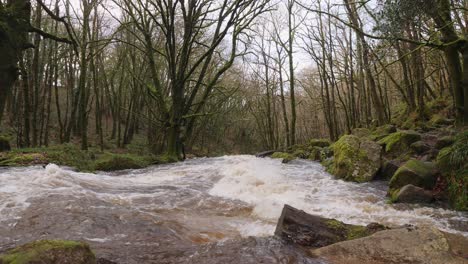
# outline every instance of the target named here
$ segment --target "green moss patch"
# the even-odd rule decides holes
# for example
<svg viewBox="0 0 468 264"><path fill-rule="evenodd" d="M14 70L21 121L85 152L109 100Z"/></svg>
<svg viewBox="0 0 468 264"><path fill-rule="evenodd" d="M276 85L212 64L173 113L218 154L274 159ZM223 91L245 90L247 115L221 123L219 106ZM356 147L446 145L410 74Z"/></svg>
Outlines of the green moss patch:
<svg viewBox="0 0 468 264"><path fill-rule="evenodd" d="M413 159L411 159L398 169L395 173L391 179L389 183L390 190L398 189L406 185L410 184L427 189L432 189L435 185L437 177L437 169L434 163L429 162L425 162Z"/></svg>
<svg viewBox="0 0 468 264"><path fill-rule="evenodd" d="M294 160L295 158L294 156L288 153L282 152L276 152L272 154L271 158L278 159L282 159L284 163L285 162L288 162Z"/></svg>
<svg viewBox="0 0 468 264"><path fill-rule="evenodd" d="M67 166L75 168L80 171L91 172L96 170L109 171L128 169L136 169L148 166L154 164L164 164L178 161L165 155L157 156L148 154L130 153L121 153L103 152L95 148L91 148L87 151L83 151L73 144L65 144L61 145L57 145L45 148L36 148L16 149L9 152L0 154L0 166L10 166L8 167L35 165L52 163L63 166Z"/></svg>
<svg viewBox="0 0 468 264"><path fill-rule="evenodd" d="M113 171L129 169L137 169L141 168L145 166L145 162L139 159L137 159L130 155L109 154L102 158L96 161L95 166L95 170L106 171Z"/></svg>
<svg viewBox="0 0 468 264"><path fill-rule="evenodd" d="M381 165L381 147L377 144L367 139L361 139L354 135L345 135L338 140L333 146L334 157L332 162L328 164L327 171L338 177L349 181L364 182L372 180Z"/></svg>
<svg viewBox="0 0 468 264"><path fill-rule="evenodd" d="M330 142L328 139L312 139L308 142L307 146L310 147L321 147L321 148L330 146L331 143Z"/></svg>
<svg viewBox="0 0 468 264"><path fill-rule="evenodd" d="M352 225L346 224L340 221L333 219L329 219L325 221L325 223L328 227L332 229L338 234L342 234L343 236L346 240L350 240L365 237L370 235L375 232L370 230L366 227L364 226Z"/></svg>
<svg viewBox="0 0 468 264"><path fill-rule="evenodd" d="M387 136L380 140L378 143L385 146L385 152L391 154L395 156L401 155L409 150L409 146L413 143L421 140L421 136L419 133L412 131L398 131Z"/></svg>
<svg viewBox="0 0 468 264"><path fill-rule="evenodd" d="M60 240L42 240L29 243L9 251L4 254L0 255L0 263L5 264L22 264L45 263L63 263L86 264L91 264L96 263L95 257L88 244L80 242Z"/></svg>

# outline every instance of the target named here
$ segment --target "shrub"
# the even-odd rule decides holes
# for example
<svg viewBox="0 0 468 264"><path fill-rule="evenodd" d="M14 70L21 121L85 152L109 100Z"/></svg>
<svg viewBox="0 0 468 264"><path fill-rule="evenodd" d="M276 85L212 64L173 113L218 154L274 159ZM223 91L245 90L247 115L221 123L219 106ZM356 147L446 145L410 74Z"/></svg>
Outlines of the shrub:
<svg viewBox="0 0 468 264"><path fill-rule="evenodd" d="M437 163L444 175L448 185L449 198L455 209L466 211L468 210L468 131L458 134L457 134L454 144L441 150L437 158Z"/></svg>

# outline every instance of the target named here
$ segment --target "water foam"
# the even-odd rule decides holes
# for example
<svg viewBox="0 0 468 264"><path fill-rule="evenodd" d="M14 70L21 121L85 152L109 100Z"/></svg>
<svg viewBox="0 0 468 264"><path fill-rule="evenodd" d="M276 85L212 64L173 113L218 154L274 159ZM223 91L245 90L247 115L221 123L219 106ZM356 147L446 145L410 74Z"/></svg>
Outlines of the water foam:
<svg viewBox="0 0 468 264"><path fill-rule="evenodd" d="M305 161L298 161L285 165L278 160L242 156L240 157L231 157L235 162L223 167L221 171L222 179L217 182L209 192L210 194L231 199L238 199L254 206L253 216L268 223L274 222L279 216L284 204L288 204L309 213L340 220L347 223L362 225L377 222L392 226L397 226L407 224L430 224L446 231L461 233L468 237L468 230L456 231L451 225L451 221L463 219L464 223L468 220L465 213L436 208L416 206L399 208L399 205L389 205L386 200L386 190L382 188L376 188L376 184L357 184L333 179L318 163ZM240 228L241 233L254 233L258 226L253 225L251 231L246 231L249 227Z"/></svg>
<svg viewBox="0 0 468 264"><path fill-rule="evenodd" d="M231 233L233 227L241 236L265 236L273 234L276 222L285 203L313 214L333 218L352 224L367 224L373 222L378 222L392 226L406 224L431 224L450 232L458 232L468 236L468 230L462 230L468 220L467 213L421 206L403 207L386 203L386 190L376 183L356 184L333 179L318 163L306 161L295 161L289 164L283 164L278 160L257 158L250 156L227 156L218 158L192 160L181 163L115 173L80 173L52 164L43 168L38 166L0 170L0 223L7 220L6 225L13 226L34 199L54 195L105 201L106 206L121 206L159 218L170 218L175 221L186 216L199 218L184 221L183 225L194 223L189 229L199 225L208 230L215 225L218 229L227 228L226 233ZM465 223L456 227L452 222Z"/></svg>

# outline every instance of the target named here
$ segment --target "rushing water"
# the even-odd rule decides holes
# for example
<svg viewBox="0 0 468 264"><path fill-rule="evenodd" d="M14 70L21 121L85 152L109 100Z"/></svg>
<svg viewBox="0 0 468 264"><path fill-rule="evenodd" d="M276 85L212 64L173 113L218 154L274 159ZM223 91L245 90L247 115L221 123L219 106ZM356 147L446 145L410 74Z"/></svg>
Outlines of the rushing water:
<svg viewBox="0 0 468 264"><path fill-rule="evenodd" d="M317 162L297 161L284 165L278 160L256 158L252 156L226 156L228 157L196 159L181 163L113 173L90 174L77 172L51 164L44 168L40 166L0 170L0 251L35 239L54 238L84 240L91 244L98 254L120 263L238 263L239 259L244 259L242 263L320 263L308 259L271 236L284 204L289 204L307 212L353 224L365 224L377 222L391 226L407 224L432 224L443 230L468 236L468 214L437 208L402 205L391 205L386 202L386 188L384 183L356 184L333 179Z"/></svg>

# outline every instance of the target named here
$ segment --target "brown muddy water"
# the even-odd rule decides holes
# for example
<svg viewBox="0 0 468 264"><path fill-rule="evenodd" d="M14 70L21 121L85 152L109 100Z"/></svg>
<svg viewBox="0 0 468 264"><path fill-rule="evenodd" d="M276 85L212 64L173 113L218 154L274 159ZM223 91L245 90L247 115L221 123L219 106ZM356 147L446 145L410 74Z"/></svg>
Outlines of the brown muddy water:
<svg viewBox="0 0 468 264"><path fill-rule="evenodd" d="M385 197L386 191L385 183L379 182L356 184L333 179L318 163L300 160L283 165L279 160L257 158L252 156L226 156L224 157L195 159L180 163L112 173L78 173L70 169L50 164L45 168L40 166L17 168L0 169L0 252L20 244L39 239L63 239L80 240L89 243L98 256L123 264L154 263L324 263L319 260L309 258L299 250L272 237L276 223L284 204L288 204L312 214L340 220L347 223L364 225L373 222L394 226L406 224L432 224L443 230L468 236L468 214L439 208L388 204Z"/></svg>

